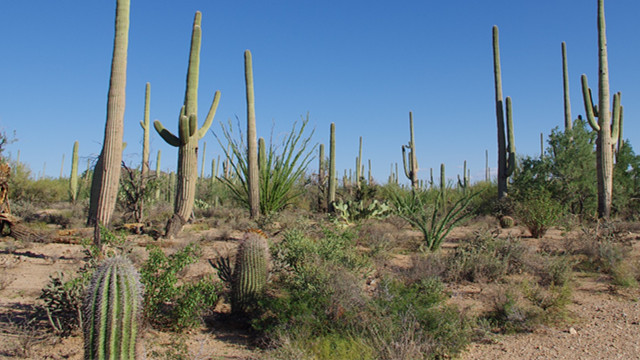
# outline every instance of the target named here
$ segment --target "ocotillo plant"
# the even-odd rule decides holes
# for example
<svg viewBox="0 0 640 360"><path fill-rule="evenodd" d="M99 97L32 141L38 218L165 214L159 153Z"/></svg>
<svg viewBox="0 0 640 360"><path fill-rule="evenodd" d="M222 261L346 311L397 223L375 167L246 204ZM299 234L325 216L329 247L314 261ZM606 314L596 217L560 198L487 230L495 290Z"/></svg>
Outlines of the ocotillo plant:
<svg viewBox="0 0 640 360"><path fill-rule="evenodd" d="M511 97L506 97L506 109L507 121L506 128L508 143L506 143L505 134L505 124L503 102L499 47L498 27L493 25L493 53L494 75L495 97L497 122L498 140L498 198L500 199L507 195L507 179L513 172L515 168L515 145L514 141L511 105Z"/></svg>
<svg viewBox="0 0 640 360"><path fill-rule="evenodd" d="M331 123L330 128L330 139L329 172L328 187L327 208L330 212L334 212L334 205L336 198L336 173L335 164L336 160L335 158L336 154L335 143L335 123Z"/></svg>
<svg viewBox="0 0 640 360"><path fill-rule="evenodd" d="M70 177L69 186L69 191L71 202L75 203L77 199L78 189L78 149L79 145L78 141L75 141L73 146L72 155L72 161Z"/></svg>
<svg viewBox="0 0 640 360"><path fill-rule="evenodd" d="M561 48L562 56L563 78L564 112L565 127L565 131L571 130L572 128L571 108L570 104L569 89L569 80L568 69L567 56L566 43L562 41Z"/></svg>
<svg viewBox="0 0 640 360"><path fill-rule="evenodd" d="M593 105L586 75L582 74L582 89L587 119L592 128L597 132L596 148L597 166L598 204L598 217L603 218L609 218L611 210L613 183L613 147L618 140L620 112L620 93L614 94L613 105L613 114L610 113L610 97L606 29L604 9L604 0L598 0L597 16L599 73L598 88L599 103L597 108ZM595 117L599 118L597 123Z"/></svg>
<svg viewBox="0 0 640 360"><path fill-rule="evenodd" d="M88 219L88 224L94 226L94 245L101 246L99 226L109 226L116 202L121 169L124 116L128 41L130 0L118 0L116 7L115 32L110 82L108 94L107 112L103 147L99 157L93 174Z"/></svg>
<svg viewBox="0 0 640 360"><path fill-rule="evenodd" d="M195 198L197 175L197 158L198 142L207 132L213 120L219 102L220 92L216 91L210 109L203 125L199 129L197 118L198 103L197 99L201 40L201 13L197 11L193 23L185 99L179 115L179 132L177 136L165 129L161 122L155 120L154 125L156 130L167 143L178 148L178 164L177 185L174 206L174 213L167 223L165 237L171 238L178 234L191 215Z"/></svg>
<svg viewBox="0 0 640 360"><path fill-rule="evenodd" d="M136 359L138 355L136 351L138 336L138 328L141 312L142 289L137 272L129 260L123 257L114 257L104 261L94 273L84 299L83 306L84 359Z"/></svg>
<svg viewBox="0 0 640 360"><path fill-rule="evenodd" d="M269 267L269 248L266 236L261 231L250 231L245 234L238 247L234 271L232 278L232 312L237 313L244 313L251 310L252 306L255 305L258 298L264 291L268 277Z"/></svg>
<svg viewBox="0 0 640 360"><path fill-rule="evenodd" d="M410 123L410 141L408 145L403 145L402 150L404 170L405 174L410 181L413 189L418 189L417 173L418 169L418 164L415 149L415 141L414 134L413 119L412 112L409 113ZM406 153L407 148L409 151L408 156Z"/></svg>

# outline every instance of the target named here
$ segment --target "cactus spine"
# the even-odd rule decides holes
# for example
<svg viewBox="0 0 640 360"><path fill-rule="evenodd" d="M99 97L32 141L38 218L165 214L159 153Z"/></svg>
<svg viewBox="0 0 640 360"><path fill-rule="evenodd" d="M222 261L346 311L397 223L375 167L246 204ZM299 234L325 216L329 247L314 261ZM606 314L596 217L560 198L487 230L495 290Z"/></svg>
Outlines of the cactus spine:
<svg viewBox="0 0 640 360"><path fill-rule="evenodd" d="M141 287L138 274L128 259L121 257L115 257L106 260L100 265L93 275L91 283L87 290L83 304L84 359L135 359L137 355L136 348L138 336L138 324L141 313Z"/></svg>
<svg viewBox="0 0 640 360"><path fill-rule="evenodd" d="M127 58L128 42L130 0L117 0L116 12L114 45L113 52L110 82L108 94L107 111L103 147L99 157L93 174L88 219L88 224L94 226L94 245L101 246L99 225L109 226L116 202L119 185L122 155L122 146L124 119Z"/></svg>
<svg viewBox="0 0 640 360"><path fill-rule="evenodd" d="M566 43L562 42L561 46L562 56L563 78L564 109L565 131L571 130L572 128L571 108L570 104L569 89L569 80L568 69L567 56Z"/></svg>
<svg viewBox="0 0 640 360"><path fill-rule="evenodd" d="M411 185L414 190L417 190L419 185L417 178L418 165L417 160L415 149L415 141L414 134L413 119L412 112L409 112L410 124L410 141L408 145L403 145L402 150L404 170L406 177L411 181ZM406 154L406 149L409 149L409 155Z"/></svg>
<svg viewBox="0 0 640 360"><path fill-rule="evenodd" d="M246 233L239 244L236 259L234 272L232 276L232 312L237 313L244 313L250 311L251 307L263 292L265 288L268 277L269 267L269 249L267 239L262 233L250 231Z"/></svg>
<svg viewBox="0 0 640 360"><path fill-rule="evenodd" d="M498 27L493 25L493 55L495 96L498 137L498 198L501 199L507 195L507 180L511 175L515 168L515 146L513 133L513 129L511 105L511 97L506 97L506 109L507 121L506 128L508 143L506 143L505 134L504 111L503 106L502 87L499 48L499 40Z"/></svg>
<svg viewBox="0 0 640 360"><path fill-rule="evenodd" d="M178 148L178 163L177 186L175 194L174 213L167 223L165 237L171 238L178 234L191 215L195 198L196 182L198 177L197 168L197 158L198 142L207 132L213 120L219 102L220 92L216 91L208 114L202 127L198 128L197 117L198 103L197 99L201 40L201 12L196 12L193 24L185 98L179 117L179 132L177 136L165 129L161 122L155 120L154 125L156 130L167 143Z"/></svg>
<svg viewBox="0 0 640 360"><path fill-rule="evenodd" d="M336 194L336 182L335 155L336 150L335 147L335 123L331 123L330 130L329 169L328 190L327 207L329 211L333 212Z"/></svg>
<svg viewBox="0 0 640 360"><path fill-rule="evenodd" d="M599 76L598 87L599 103L597 108L593 105L586 75L582 74L582 89L587 119L593 130L597 132L596 148L597 168L598 203L598 217L603 218L609 218L612 204L613 174L613 147L618 140L620 115L620 93L614 94L613 105L613 114L610 113L610 98L608 64L606 38L606 28L604 10L604 0L598 0L597 22L598 34ZM599 118L597 123L595 117Z"/></svg>
<svg viewBox="0 0 640 360"><path fill-rule="evenodd" d="M71 200L74 204L77 200L78 188L78 149L79 145L78 141L75 141L73 146L72 155L72 161L70 177L70 183L69 181L70 186L69 191Z"/></svg>

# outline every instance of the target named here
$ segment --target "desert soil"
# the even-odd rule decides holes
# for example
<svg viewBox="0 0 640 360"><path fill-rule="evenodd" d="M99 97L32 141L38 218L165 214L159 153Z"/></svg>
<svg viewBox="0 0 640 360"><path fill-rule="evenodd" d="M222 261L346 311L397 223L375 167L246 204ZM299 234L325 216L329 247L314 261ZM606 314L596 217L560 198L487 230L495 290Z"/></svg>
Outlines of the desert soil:
<svg viewBox="0 0 640 360"><path fill-rule="evenodd" d="M640 359L640 290L613 288L607 278L577 274L574 280L573 302L569 307L571 316L552 327L540 327L531 333L493 336L482 343L472 343L461 356L462 360L483 359ZM85 256L80 244L31 244L26 248L16 247L10 238L0 238L0 359L82 359L82 338L80 333L64 338L51 335L44 323L34 327L21 326L29 315L49 277L59 271L69 275L77 271ZM148 359L167 359L178 353L187 359L261 359L261 354L246 331L217 317L201 328L183 335L178 335L151 330L146 331L144 340ZM195 240L203 241L204 256L200 262L191 266L187 275L214 272L205 259L234 250L234 241L240 234L218 234L211 230L200 232L187 232L176 241L162 244L169 250ZM475 300L483 290L483 285L473 284L450 289L453 301L472 308ZM136 245L133 251L133 258L142 259L145 253L144 246L153 241L148 236L131 236ZM554 241L561 235L552 232L546 241ZM463 233L462 229L452 234L453 238Z"/></svg>

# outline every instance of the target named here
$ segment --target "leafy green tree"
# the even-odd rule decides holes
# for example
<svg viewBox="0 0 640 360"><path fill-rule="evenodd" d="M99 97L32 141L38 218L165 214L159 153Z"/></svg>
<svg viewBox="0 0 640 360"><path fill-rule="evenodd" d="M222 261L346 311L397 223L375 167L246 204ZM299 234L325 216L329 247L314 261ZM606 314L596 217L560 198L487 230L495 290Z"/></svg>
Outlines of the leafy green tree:
<svg viewBox="0 0 640 360"><path fill-rule="evenodd" d="M613 203L614 211L621 214L626 215L637 214L640 209L640 155L636 155L633 150L629 141L627 139L623 144L616 156L616 163L614 166L614 186Z"/></svg>

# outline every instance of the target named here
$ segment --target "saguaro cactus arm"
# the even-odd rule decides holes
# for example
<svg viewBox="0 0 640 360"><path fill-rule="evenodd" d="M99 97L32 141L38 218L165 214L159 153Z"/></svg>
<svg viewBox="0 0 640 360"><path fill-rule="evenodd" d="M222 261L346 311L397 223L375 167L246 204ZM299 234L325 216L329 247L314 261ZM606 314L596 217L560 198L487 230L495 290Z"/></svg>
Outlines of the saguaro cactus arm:
<svg viewBox="0 0 640 360"><path fill-rule="evenodd" d="M587 77L584 73L581 77L582 90L586 116L589 123L593 130L598 131L601 129L598 123L595 119L597 115L597 109L594 107L592 97L591 90L588 85L588 81Z"/></svg>
<svg viewBox="0 0 640 360"><path fill-rule="evenodd" d="M513 127L512 112L512 102L510 97L506 97L506 116L507 120L506 125L507 137L508 141L507 146L507 155L506 176L509 177L512 175L516 165L515 163L516 157L515 144Z"/></svg>

